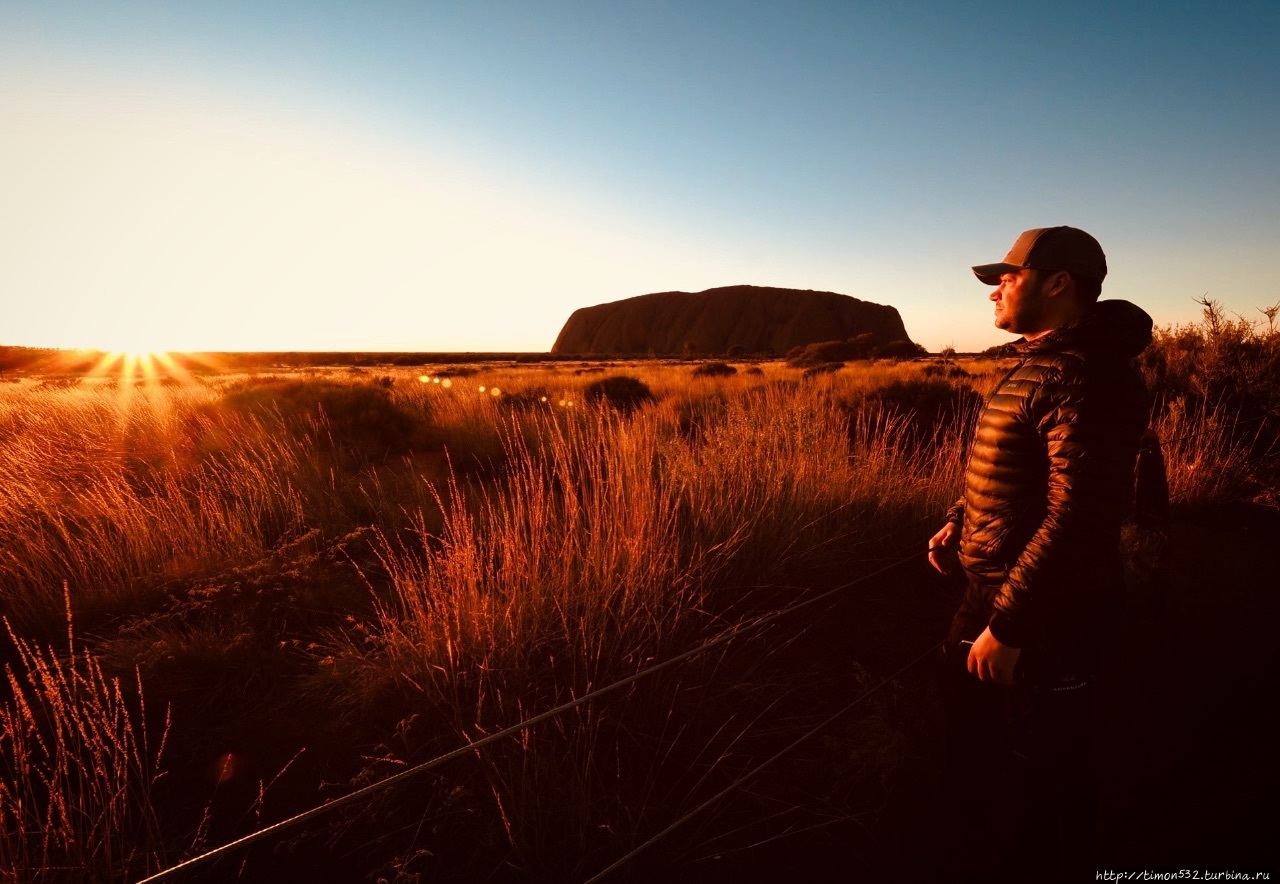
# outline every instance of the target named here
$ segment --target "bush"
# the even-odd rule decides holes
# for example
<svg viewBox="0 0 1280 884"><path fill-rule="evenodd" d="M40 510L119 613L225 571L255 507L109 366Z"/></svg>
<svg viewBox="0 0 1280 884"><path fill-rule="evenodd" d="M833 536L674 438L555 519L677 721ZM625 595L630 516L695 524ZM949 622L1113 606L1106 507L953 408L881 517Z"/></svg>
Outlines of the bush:
<svg viewBox="0 0 1280 884"><path fill-rule="evenodd" d="M438 446L422 415L393 402L386 386L318 380L270 380L244 385L228 392L222 401L225 406L235 410L258 413L277 413L295 430L303 431L323 424L328 433L317 433L317 441L323 446L348 458L365 461L378 461Z"/></svg>
<svg viewBox="0 0 1280 884"><path fill-rule="evenodd" d="M846 365L842 362L824 362L817 364L811 365L804 370L803 377L808 378L824 374L831 374L837 372Z"/></svg>
<svg viewBox="0 0 1280 884"><path fill-rule="evenodd" d="M584 397L590 402L603 402L625 414L629 414L648 403L655 402L656 398L646 383L635 377L626 375L616 375L600 379L590 384L584 389Z"/></svg>
<svg viewBox="0 0 1280 884"><path fill-rule="evenodd" d="M879 346L874 352L878 358L905 359L928 355L928 351L917 343L907 340L895 340Z"/></svg>
<svg viewBox="0 0 1280 884"><path fill-rule="evenodd" d="M1155 330L1152 343L1138 359L1151 390L1160 392L1154 416L1158 422L1180 423L1182 415L1200 415L1192 423L1210 426L1229 425L1236 444L1245 444L1246 452L1236 464L1246 463L1254 486L1273 489L1279 477L1274 454L1280 438L1280 386L1275 380L1280 374L1280 334L1271 324L1265 330L1243 318L1227 319L1217 301L1202 299L1203 317L1199 324ZM1227 492L1224 485L1208 495L1220 501L1250 496L1241 492ZM1271 321L1275 308L1260 311ZM1219 467L1215 472L1224 475L1231 471ZM1171 483L1176 471L1171 462Z"/></svg>
<svg viewBox="0 0 1280 884"><path fill-rule="evenodd" d="M860 359L866 359L871 357L877 344L877 339L875 335L871 333L863 333L847 339L847 343L851 346L853 354L853 358Z"/></svg>
<svg viewBox="0 0 1280 884"><path fill-rule="evenodd" d="M937 379L916 379L912 380L896 380L883 387L871 391L854 408L865 413L878 411L901 419L906 445L915 446L927 444L946 428L974 421L982 404L982 397L966 385L955 385L948 381Z"/></svg>
<svg viewBox="0 0 1280 884"><path fill-rule="evenodd" d="M1152 345L1143 352L1140 361L1150 388L1163 390L1166 401L1181 397L1193 405L1223 405L1238 410L1243 419L1252 420L1280 411L1280 386L1274 382L1280 374L1280 334L1273 332L1259 333L1255 326L1242 318L1233 321L1225 318L1220 305L1209 299L1203 299L1204 317L1201 324L1156 330Z"/></svg>
<svg viewBox="0 0 1280 884"><path fill-rule="evenodd" d="M1018 355L1013 342L1007 342L986 348L978 355L983 358L996 359L1010 358Z"/></svg>
<svg viewBox="0 0 1280 884"><path fill-rule="evenodd" d="M832 340L804 345L793 348L787 354L788 364L794 367L801 367L849 361L859 358L859 347L851 341L836 341Z"/></svg>
<svg viewBox="0 0 1280 884"><path fill-rule="evenodd" d="M968 371L958 365L950 364L930 364L925 367L922 373L925 378L956 378L960 379L969 378L972 376Z"/></svg>
<svg viewBox="0 0 1280 884"><path fill-rule="evenodd" d="M709 362L698 366L693 370L692 375L696 377L712 377L731 376L737 373L736 368L723 362Z"/></svg>
<svg viewBox="0 0 1280 884"><path fill-rule="evenodd" d="M551 399L551 392L545 386L534 386L525 390L504 394L499 401L502 405L510 409L518 411L526 411L541 408L547 408Z"/></svg>

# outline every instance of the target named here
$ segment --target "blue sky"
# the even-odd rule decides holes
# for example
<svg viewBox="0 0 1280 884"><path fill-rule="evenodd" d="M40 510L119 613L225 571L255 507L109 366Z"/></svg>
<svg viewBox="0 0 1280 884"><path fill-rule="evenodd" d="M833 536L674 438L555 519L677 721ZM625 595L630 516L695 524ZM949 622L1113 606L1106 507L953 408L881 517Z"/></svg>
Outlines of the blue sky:
<svg viewBox="0 0 1280 884"><path fill-rule="evenodd" d="M1094 232L1112 266L1103 296L1133 299L1163 324L1194 320L1204 293L1247 317L1280 299L1269 268L1280 235L1280 5L1153 3L646 3L0 3L0 297L0 343L133 349L393 349L546 350L573 308L648 292L745 283L831 290L898 307L911 336L930 348L978 349L1005 340L968 265L998 260L1022 228L1068 223Z"/></svg>

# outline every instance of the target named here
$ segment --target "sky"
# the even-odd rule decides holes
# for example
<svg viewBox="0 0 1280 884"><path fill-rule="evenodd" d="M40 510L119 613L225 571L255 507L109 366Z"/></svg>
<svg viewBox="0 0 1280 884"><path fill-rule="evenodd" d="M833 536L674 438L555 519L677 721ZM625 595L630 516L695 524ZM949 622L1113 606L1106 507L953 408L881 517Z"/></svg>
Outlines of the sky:
<svg viewBox="0 0 1280 884"><path fill-rule="evenodd" d="M1102 297L1133 300L1164 326L1196 320L1204 295L1249 319L1280 299L1272 268L1280 247L1280 3L827 2L378 2L77 2L0 0L0 344L130 350L547 351L573 309L650 292L748 284L834 291L898 308L910 336L929 349L977 350L1006 340L969 265L999 261L1022 229L1071 223L1100 239L1111 267Z"/></svg>

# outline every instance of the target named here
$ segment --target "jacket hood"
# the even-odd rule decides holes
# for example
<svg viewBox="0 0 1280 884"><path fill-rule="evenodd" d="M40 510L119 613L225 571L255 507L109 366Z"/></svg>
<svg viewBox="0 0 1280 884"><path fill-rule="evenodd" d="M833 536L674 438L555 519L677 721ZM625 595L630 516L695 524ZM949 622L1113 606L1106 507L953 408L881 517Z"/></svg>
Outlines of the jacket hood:
<svg viewBox="0 0 1280 884"><path fill-rule="evenodd" d="M1145 311L1130 302L1122 300L1107 300L1098 302L1090 312L1032 341L1021 340L1014 345L1022 354L1076 348L1117 351L1128 358L1136 357L1151 343L1153 320Z"/></svg>

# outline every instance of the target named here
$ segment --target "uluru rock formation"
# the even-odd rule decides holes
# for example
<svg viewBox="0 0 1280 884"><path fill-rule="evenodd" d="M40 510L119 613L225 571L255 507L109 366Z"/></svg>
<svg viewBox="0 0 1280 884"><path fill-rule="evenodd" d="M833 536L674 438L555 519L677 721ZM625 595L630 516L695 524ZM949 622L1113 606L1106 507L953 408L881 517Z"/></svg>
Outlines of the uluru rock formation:
<svg viewBox="0 0 1280 884"><path fill-rule="evenodd" d="M674 354L684 352L688 343L701 354L723 354L736 345L748 354L773 352L780 355L797 346L832 340L847 340L862 334L871 334L879 344L909 338L897 309L832 292L740 285L709 289L695 294L677 291L648 294L578 309L569 317L551 350L557 354L610 355Z"/></svg>

